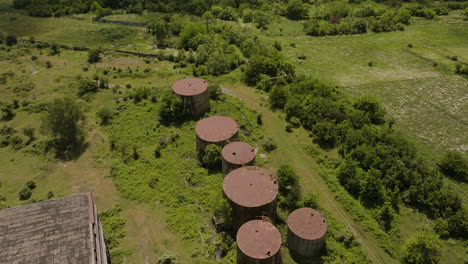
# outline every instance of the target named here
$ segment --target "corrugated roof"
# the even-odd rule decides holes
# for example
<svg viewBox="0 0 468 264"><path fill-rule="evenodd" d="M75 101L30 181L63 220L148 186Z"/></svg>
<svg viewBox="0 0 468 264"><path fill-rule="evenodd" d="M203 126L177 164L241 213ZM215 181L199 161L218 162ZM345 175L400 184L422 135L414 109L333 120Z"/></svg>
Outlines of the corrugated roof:
<svg viewBox="0 0 468 264"><path fill-rule="evenodd" d="M314 240L322 237L325 235L327 228L327 224L325 220L321 214L315 210L310 208L301 208L294 211L288 216L287 223L290 230L295 234L300 237L304 239L310 240Z"/></svg>
<svg viewBox="0 0 468 264"><path fill-rule="evenodd" d="M224 141L229 139L237 133L238 133L239 128L236 122L228 117L220 116L211 116L213 117L204 118L198 122L195 128L196 133L198 137L208 142L219 142Z"/></svg>
<svg viewBox="0 0 468 264"><path fill-rule="evenodd" d="M233 164L245 164L251 161L255 158L256 152L254 148L250 145L244 142L232 142L224 147L222 151L222 155L225 160Z"/></svg>
<svg viewBox="0 0 468 264"><path fill-rule="evenodd" d="M202 79L196 78L187 78L176 81L172 86L172 90L177 94L183 96L192 96L200 94L206 91L209 85L208 82Z"/></svg>
<svg viewBox="0 0 468 264"><path fill-rule="evenodd" d="M246 255L252 258L257 259L265 259L277 254L281 246L281 237L280 233L276 227L269 222L261 220L254 220L246 223L242 225L238 231L236 239L237 244L240 250Z"/></svg>
<svg viewBox="0 0 468 264"><path fill-rule="evenodd" d="M223 185L223 191L230 200L239 205L247 207L258 207L270 203L276 198L278 191L278 185L276 180L271 172L262 168L254 166L245 166L232 171L224 178Z"/></svg>

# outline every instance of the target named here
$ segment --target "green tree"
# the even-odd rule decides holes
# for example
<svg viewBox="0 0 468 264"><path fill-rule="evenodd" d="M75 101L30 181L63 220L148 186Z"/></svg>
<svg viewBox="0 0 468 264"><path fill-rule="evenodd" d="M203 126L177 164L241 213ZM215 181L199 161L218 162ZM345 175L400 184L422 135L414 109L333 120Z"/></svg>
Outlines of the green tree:
<svg viewBox="0 0 468 264"><path fill-rule="evenodd" d="M113 112L111 109L104 107L97 111L97 116L100 120L100 124L102 125L106 125L110 123L110 122L113 117Z"/></svg>
<svg viewBox="0 0 468 264"><path fill-rule="evenodd" d="M377 207L383 204L386 200L386 195L385 188L381 180L381 172L378 170L372 168L367 172L366 176L362 179L361 184L361 192L360 194L361 200L366 207Z"/></svg>
<svg viewBox="0 0 468 264"><path fill-rule="evenodd" d="M88 63L95 63L100 62L102 58L101 57L102 49L100 48L96 48L94 49L90 49L88 52Z"/></svg>
<svg viewBox="0 0 468 264"><path fill-rule="evenodd" d="M160 106L158 110L159 116L159 120L163 123L167 124L172 123L176 123L182 121L186 113L186 109L184 109L184 105L182 100L177 96L176 96L171 92L167 91L161 98L161 102Z"/></svg>
<svg viewBox="0 0 468 264"><path fill-rule="evenodd" d="M281 109L283 109L287 103L288 93L287 87L282 85L275 85L271 90L269 94L269 101L272 108Z"/></svg>
<svg viewBox="0 0 468 264"><path fill-rule="evenodd" d="M209 144L205 149L205 153L203 157L202 161L208 168L213 169L219 168L221 164L221 147L215 144Z"/></svg>
<svg viewBox="0 0 468 264"><path fill-rule="evenodd" d="M162 19L157 19L147 25L147 30L155 36L156 40L156 46L165 46L166 39L167 40L170 36L170 26L168 22Z"/></svg>
<svg viewBox="0 0 468 264"><path fill-rule="evenodd" d="M405 243L403 247L404 257L404 262L412 264L434 264L438 263L441 258L442 252L442 242L437 235L432 233L426 232L418 232L413 236L408 239Z"/></svg>
<svg viewBox="0 0 468 264"><path fill-rule="evenodd" d="M202 19L205 21L207 32L210 32L210 28L211 24L214 24L216 20L215 17L211 11L207 11L203 14Z"/></svg>
<svg viewBox="0 0 468 264"><path fill-rule="evenodd" d="M464 158L460 152L454 151L449 151L441 160L439 164L440 167L445 174L456 179L466 182L468 181L468 160Z"/></svg>
<svg viewBox="0 0 468 264"><path fill-rule="evenodd" d="M299 182L299 177L294 169L291 165L285 164L281 164L277 171L277 176L279 180L280 203L279 201L280 207L290 209L295 209L297 206L300 199L300 191L301 193Z"/></svg>
<svg viewBox="0 0 468 264"><path fill-rule="evenodd" d="M360 110L365 111L368 116L373 124L380 124L384 123L385 110L381 104L377 97L370 95L366 95L357 99L353 106L357 109Z"/></svg>
<svg viewBox="0 0 468 264"><path fill-rule="evenodd" d="M73 99L69 97L66 97L62 99L55 99L49 106L45 115L42 120L42 130L53 137L57 142L59 144L63 146L68 146L80 142L82 135L82 126L81 122L85 117L79 104Z"/></svg>
<svg viewBox="0 0 468 264"><path fill-rule="evenodd" d="M302 0L290 0L286 7L285 14L289 19L297 20L304 19L307 17L308 11L308 6L301 1Z"/></svg>

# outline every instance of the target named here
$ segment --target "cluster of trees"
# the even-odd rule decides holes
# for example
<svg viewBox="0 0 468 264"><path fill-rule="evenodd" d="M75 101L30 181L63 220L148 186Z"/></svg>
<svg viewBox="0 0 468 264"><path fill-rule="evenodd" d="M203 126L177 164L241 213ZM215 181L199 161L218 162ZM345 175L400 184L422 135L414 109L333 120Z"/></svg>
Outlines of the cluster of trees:
<svg viewBox="0 0 468 264"><path fill-rule="evenodd" d="M409 25L411 18L411 11L405 8L395 9L378 9L370 4L363 4L353 12L346 10L351 10L346 8L340 9L332 9L333 11L319 15L315 18L306 21L303 25L304 32L308 35L317 36L349 34L361 34L369 31L378 32L385 32L399 30L403 30L405 25Z"/></svg>
<svg viewBox="0 0 468 264"><path fill-rule="evenodd" d="M421 158L415 147L401 135L394 131L384 117L386 113L379 101L374 96L366 96L350 101L337 90L335 86L313 79L297 78L292 83L278 82L270 92L271 105L284 110L288 121L299 119L302 126L310 131L316 141L324 147L338 147L344 160L337 170L338 180L352 196L361 201L364 206L377 212L376 216L384 229L388 231L392 228L392 223L399 211L401 203L419 208L431 218L445 220L440 222L439 232L455 237L468 237L468 226L464 220L468 217L468 213L459 196L444 183L440 173ZM440 165L457 175L466 171L460 164L460 158L452 155Z"/></svg>

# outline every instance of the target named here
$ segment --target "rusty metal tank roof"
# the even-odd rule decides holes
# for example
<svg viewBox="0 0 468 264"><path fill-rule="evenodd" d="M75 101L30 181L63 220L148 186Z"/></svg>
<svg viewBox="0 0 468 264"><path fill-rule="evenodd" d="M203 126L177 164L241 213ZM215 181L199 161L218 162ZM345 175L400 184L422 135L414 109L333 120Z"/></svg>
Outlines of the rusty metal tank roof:
<svg viewBox="0 0 468 264"><path fill-rule="evenodd" d="M281 245L281 237L280 233L276 227L271 223L266 221L260 220L252 220L242 225L238 231L236 239L239 249L246 255L252 258L257 259L266 259L278 253L280 249Z"/></svg>
<svg viewBox="0 0 468 264"><path fill-rule="evenodd" d="M319 239L325 235L327 228L327 224L325 220L321 214L315 210L310 208L301 208L294 211L289 215L287 220L287 224L290 230L296 235L304 239L311 240Z"/></svg>
<svg viewBox="0 0 468 264"><path fill-rule="evenodd" d="M198 137L208 142L220 142L229 139L237 133L239 129L238 124L233 120L227 117L221 116L211 116L213 117L204 118L198 122L195 128L196 133Z"/></svg>
<svg viewBox="0 0 468 264"><path fill-rule="evenodd" d="M242 142L232 142L224 147L222 151L222 156L225 160L229 162L229 163L242 165L250 162L255 158L256 152L254 148L250 145L248 143Z"/></svg>
<svg viewBox="0 0 468 264"><path fill-rule="evenodd" d="M202 79L196 78L186 78L176 81L172 86L172 88L173 92L179 95L184 96L192 96L200 94L205 92L209 86L208 82Z"/></svg>
<svg viewBox="0 0 468 264"><path fill-rule="evenodd" d="M278 184L272 173L265 169L255 166L245 166L232 171L224 177L223 186L223 190L225 194L232 202L245 207L258 207L270 203L277 197L278 189Z"/></svg>

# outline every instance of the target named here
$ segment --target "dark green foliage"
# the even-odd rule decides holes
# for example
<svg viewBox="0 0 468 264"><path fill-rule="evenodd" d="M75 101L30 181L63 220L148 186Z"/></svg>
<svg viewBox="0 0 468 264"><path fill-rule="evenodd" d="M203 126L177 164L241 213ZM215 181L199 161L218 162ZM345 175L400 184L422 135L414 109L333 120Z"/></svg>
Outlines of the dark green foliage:
<svg viewBox="0 0 468 264"><path fill-rule="evenodd" d="M50 56L52 56L60 54L60 48L56 43L52 43L50 46L49 53Z"/></svg>
<svg viewBox="0 0 468 264"><path fill-rule="evenodd" d="M97 48L95 49L90 49L88 52L88 63L96 63L101 61L101 56L102 50L101 48Z"/></svg>
<svg viewBox="0 0 468 264"><path fill-rule="evenodd" d="M19 199L22 200L27 200L31 197L32 193L30 189L26 187L24 187L19 193Z"/></svg>
<svg viewBox="0 0 468 264"><path fill-rule="evenodd" d="M318 201L318 195L315 193L311 192L307 192L303 197L301 203L301 207L315 208L316 210L319 206Z"/></svg>
<svg viewBox="0 0 468 264"><path fill-rule="evenodd" d="M55 196L53 192L51 191L50 190L47 194L47 198L50 199L54 198Z"/></svg>
<svg viewBox="0 0 468 264"><path fill-rule="evenodd" d="M117 206L113 208L99 213L98 215L103 228L104 238L107 248L110 252L110 256L112 263L123 263L123 257L132 253L127 251L123 251L119 248L120 240L126 236L125 225L127 224L121 215L121 208Z"/></svg>
<svg viewBox="0 0 468 264"><path fill-rule="evenodd" d="M180 97L176 96L172 92L167 91L161 98L161 103L158 111L159 115L159 119L163 124L175 123L183 121L183 120L186 115L186 109L184 109L184 105Z"/></svg>
<svg viewBox="0 0 468 264"><path fill-rule="evenodd" d="M222 90L220 86L216 84L212 84L208 86L208 88L209 98L213 100L219 100L221 98L222 94Z"/></svg>
<svg viewBox="0 0 468 264"><path fill-rule="evenodd" d="M14 108L15 110L15 108L13 103L9 102L1 102L0 100L0 121L7 121L12 120L15 116Z"/></svg>
<svg viewBox="0 0 468 264"><path fill-rule="evenodd" d="M9 145L10 145L13 136L16 132L17 131L8 126L4 125L4 126L0 128L0 147L5 147Z"/></svg>
<svg viewBox="0 0 468 264"><path fill-rule="evenodd" d="M32 190L36 188L36 183L33 181L31 180L26 183L26 187L30 190Z"/></svg>
<svg viewBox="0 0 468 264"><path fill-rule="evenodd" d="M261 113L258 113L257 116L256 121L257 119L257 123L258 125L262 125L263 124L263 120L262 117L263 117Z"/></svg>
<svg viewBox="0 0 468 264"><path fill-rule="evenodd" d="M285 16L290 19L296 20L305 19L308 15L308 6L301 1L302 0L289 0L285 10Z"/></svg>
<svg viewBox="0 0 468 264"><path fill-rule="evenodd" d="M157 19L147 25L147 29L149 33L153 34L156 40L157 46L164 47L167 39L171 36L171 30L170 25L168 21L163 19Z"/></svg>
<svg viewBox="0 0 468 264"><path fill-rule="evenodd" d="M404 263L419 264L433 264L438 263L441 258L442 252L442 242L437 235L426 232L418 232L412 237L408 239L405 243L403 248L404 258Z"/></svg>
<svg viewBox="0 0 468 264"><path fill-rule="evenodd" d="M288 93L287 87L280 85L276 85L270 90L269 97L269 101L272 108L279 109L283 109L287 101Z"/></svg>
<svg viewBox="0 0 468 264"><path fill-rule="evenodd" d="M265 151L270 152L276 149L277 147L277 145L273 138L269 137L267 137L262 140L262 146Z"/></svg>
<svg viewBox="0 0 468 264"><path fill-rule="evenodd" d="M166 254L164 254L158 258L157 264L178 264L181 262L179 262L177 257L172 255Z"/></svg>
<svg viewBox="0 0 468 264"><path fill-rule="evenodd" d="M46 68L52 68L53 65L52 64L50 61L46 61Z"/></svg>
<svg viewBox="0 0 468 264"><path fill-rule="evenodd" d="M221 162L221 147L215 144L211 144L206 147L204 155L202 161L207 167L211 169L215 169L220 168Z"/></svg>
<svg viewBox="0 0 468 264"><path fill-rule="evenodd" d="M448 151L442 159L439 164L439 165L442 170L446 175L458 180L466 182L468 181L468 161L460 152L452 151Z"/></svg>
<svg viewBox="0 0 468 264"><path fill-rule="evenodd" d="M100 120L100 124L103 125L108 125L112 119L113 117L113 112L111 109L104 107L97 111L97 116Z"/></svg>
<svg viewBox="0 0 468 264"><path fill-rule="evenodd" d="M156 158L160 158L161 156L161 152L160 147L157 147L154 152L155 159Z"/></svg>
<svg viewBox="0 0 468 264"><path fill-rule="evenodd" d="M14 35L7 35L5 38L5 42L7 46L12 46L17 44L18 42L17 37Z"/></svg>
<svg viewBox="0 0 468 264"><path fill-rule="evenodd" d="M84 115L79 104L73 99L69 97L66 97L62 99L55 99L49 106L45 115L42 120L42 127L43 131L52 136L56 140L59 145L66 146L79 142L82 136L82 127L81 122L84 118Z"/></svg>
<svg viewBox="0 0 468 264"><path fill-rule="evenodd" d="M279 206L284 209L293 210L298 207L298 203L300 199L300 195L301 191L299 183L299 177L294 169L291 165L285 164L281 164L277 171L277 176L279 180Z"/></svg>
<svg viewBox="0 0 468 264"><path fill-rule="evenodd" d="M80 97L82 97L88 94L94 93L98 91L99 87L97 82L93 80L79 76L78 76L76 80L77 94Z"/></svg>
<svg viewBox="0 0 468 264"><path fill-rule="evenodd" d="M362 97L360 97L353 105L355 109L360 110L365 112L365 118L369 118L370 122L374 124L380 124L384 123L385 110L380 102L377 97L368 95Z"/></svg>
<svg viewBox="0 0 468 264"><path fill-rule="evenodd" d="M464 63L460 63L462 62L455 64L455 71L457 74L464 75L468 75L468 64Z"/></svg>

